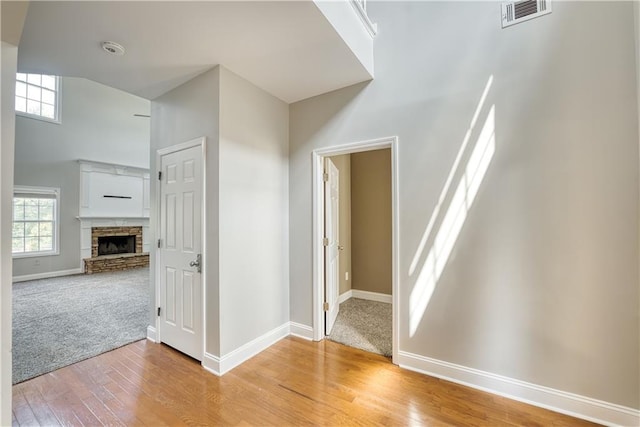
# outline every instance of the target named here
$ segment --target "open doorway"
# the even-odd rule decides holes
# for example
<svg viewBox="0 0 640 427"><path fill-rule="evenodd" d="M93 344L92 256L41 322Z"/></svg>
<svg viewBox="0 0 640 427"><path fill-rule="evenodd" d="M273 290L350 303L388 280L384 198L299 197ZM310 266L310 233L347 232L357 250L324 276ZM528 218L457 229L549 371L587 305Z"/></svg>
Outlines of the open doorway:
<svg viewBox="0 0 640 427"><path fill-rule="evenodd" d="M390 357L392 353L392 269L391 148L374 150L327 157L325 161L326 187L332 191L325 191L325 229L329 238L329 245L325 253L326 278L325 283L325 300L329 302L330 311L325 312L325 334L330 340L353 347ZM333 241L337 242L336 260L329 259L333 251L331 245ZM332 306L330 298L338 289L337 304ZM337 284L332 282L333 268L337 268ZM332 212L334 208L337 212L335 224ZM336 262L335 267L330 267L332 262ZM337 202L337 207L330 206Z"/></svg>
<svg viewBox="0 0 640 427"><path fill-rule="evenodd" d="M12 203L12 383L18 383L146 337L151 309L148 265L150 244L149 221L150 101L88 79L44 74L17 73L15 80L15 125L14 188Z"/></svg>
<svg viewBox="0 0 640 427"><path fill-rule="evenodd" d="M348 345L388 356L397 354L397 303L398 299L397 262L397 158L396 137L314 151L314 340L326 338Z"/></svg>

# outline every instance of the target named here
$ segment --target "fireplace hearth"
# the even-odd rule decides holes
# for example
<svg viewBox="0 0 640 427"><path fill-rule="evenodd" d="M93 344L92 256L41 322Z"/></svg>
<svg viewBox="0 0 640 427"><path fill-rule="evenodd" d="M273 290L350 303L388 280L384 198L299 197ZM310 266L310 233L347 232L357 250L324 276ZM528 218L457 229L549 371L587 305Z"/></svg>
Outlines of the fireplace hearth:
<svg viewBox="0 0 640 427"><path fill-rule="evenodd" d="M126 269L147 266L149 263L149 254L142 251L143 245L142 226L111 226L107 227L91 227L91 257L83 259L85 267L85 273L90 274L100 272L126 270Z"/></svg>

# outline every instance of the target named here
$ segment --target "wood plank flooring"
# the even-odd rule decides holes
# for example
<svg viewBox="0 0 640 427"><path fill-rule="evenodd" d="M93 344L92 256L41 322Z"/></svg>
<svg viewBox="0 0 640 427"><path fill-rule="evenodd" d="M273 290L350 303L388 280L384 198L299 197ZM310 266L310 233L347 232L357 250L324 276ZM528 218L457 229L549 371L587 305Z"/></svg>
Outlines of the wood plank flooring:
<svg viewBox="0 0 640 427"><path fill-rule="evenodd" d="M259 425L332 425L491 426L538 425L570 426L593 425L587 422L441 380L398 368L383 357L341 345L327 340L317 343L290 337L284 339L222 377L217 377L204 370L198 362L166 346L143 340L13 386L13 424L17 426L52 425L128 425L231 425L236 426Z"/></svg>

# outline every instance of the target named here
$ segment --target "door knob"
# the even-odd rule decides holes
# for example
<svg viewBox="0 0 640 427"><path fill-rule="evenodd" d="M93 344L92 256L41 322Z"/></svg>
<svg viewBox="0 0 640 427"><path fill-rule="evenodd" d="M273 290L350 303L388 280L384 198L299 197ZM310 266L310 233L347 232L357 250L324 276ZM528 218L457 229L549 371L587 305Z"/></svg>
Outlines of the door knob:
<svg viewBox="0 0 640 427"><path fill-rule="evenodd" d="M201 254L198 254L196 258L196 260L190 262L189 265L192 267L197 267L197 272L200 273L201 271Z"/></svg>
<svg viewBox="0 0 640 427"><path fill-rule="evenodd" d="M340 245L338 246L338 250L344 250L344 246Z"/></svg>

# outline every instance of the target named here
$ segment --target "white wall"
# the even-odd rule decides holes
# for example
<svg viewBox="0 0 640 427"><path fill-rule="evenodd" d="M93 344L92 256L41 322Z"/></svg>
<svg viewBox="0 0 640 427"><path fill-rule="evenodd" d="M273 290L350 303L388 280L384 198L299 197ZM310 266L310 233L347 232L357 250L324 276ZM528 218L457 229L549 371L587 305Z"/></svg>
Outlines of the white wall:
<svg viewBox="0 0 640 427"><path fill-rule="evenodd" d="M342 39L349 47L367 71L370 76L374 77L374 64L373 47L375 40L367 30L363 22L350 1L327 1L323 0L319 1L314 0L315 4L325 17L331 24Z"/></svg>
<svg viewBox="0 0 640 427"><path fill-rule="evenodd" d="M205 199L207 216L205 220L206 226L206 253L202 267L206 272L206 297L205 310L206 336L205 351L216 356L220 354L219 319L218 260L218 178L219 156L219 97L220 71L217 67L200 75L167 93L153 100L151 106L151 177L157 177L156 153L158 149L167 147L201 137L206 137L206 190ZM158 179L151 179L151 213L150 222L153 235L151 241L155 241L158 221L157 202L156 195ZM155 301L155 245L151 247L151 285L152 301ZM151 310L150 317L151 325L155 325L156 318L155 309Z"/></svg>
<svg viewBox="0 0 640 427"><path fill-rule="evenodd" d="M203 136L207 136L207 152L206 163L207 243L204 268L206 273L206 296L205 309L206 337L205 350L208 356L221 357L289 321L288 269L288 105L224 68L217 67L152 101L151 141L153 156L158 149ZM155 198L157 181L153 179L151 194ZM156 229L157 217L152 214L152 230ZM155 157L151 158L153 176L156 172ZM155 314L151 313L151 322L155 325Z"/></svg>
<svg viewBox="0 0 640 427"><path fill-rule="evenodd" d="M220 160L219 169L220 201L220 301L221 323L221 355L225 355L243 345L288 322L289 313L288 190L288 105L226 69L220 67Z"/></svg>
<svg viewBox="0 0 640 427"><path fill-rule="evenodd" d="M10 425L12 417L12 377L11 373L12 361L12 315L11 293L12 275L11 252L12 205L3 201L12 200L13 194L13 171L15 119L14 107L15 89L15 75L17 67L17 58L18 48L2 41L0 50L1 62L0 103L1 107L0 126L1 131L0 156L0 198L3 202L0 206L0 425Z"/></svg>
<svg viewBox="0 0 640 427"><path fill-rule="evenodd" d="M78 159L89 160L149 168L149 156L150 123L148 118L134 117L134 113L149 115L150 105L149 101L86 79L76 78L63 78L61 84L61 124L56 124L22 116L16 116L15 185L58 187L61 189L60 202L60 254L55 256L23 258L14 258L14 276L70 270L80 268L80 224L77 218L79 210L79 180L80 176Z"/></svg>
<svg viewBox="0 0 640 427"><path fill-rule="evenodd" d="M311 154L312 149L395 135L399 136L400 274L400 350L633 408L639 407L638 191L638 108L636 102L633 7L631 2L555 2L550 15L502 30L497 3L370 2L367 9L380 30L375 44L376 80L296 103L290 106L290 244L291 322L312 324ZM461 165L466 166L483 128L492 130L491 108L495 111L495 150L451 253L424 310L418 304L411 314L412 292L424 284L423 266L435 240L430 234L422 251L420 242L475 112L479 110ZM463 171L456 174L441 209L446 212ZM488 86L486 100L478 109L482 94ZM443 222L440 214L435 229Z"/></svg>

